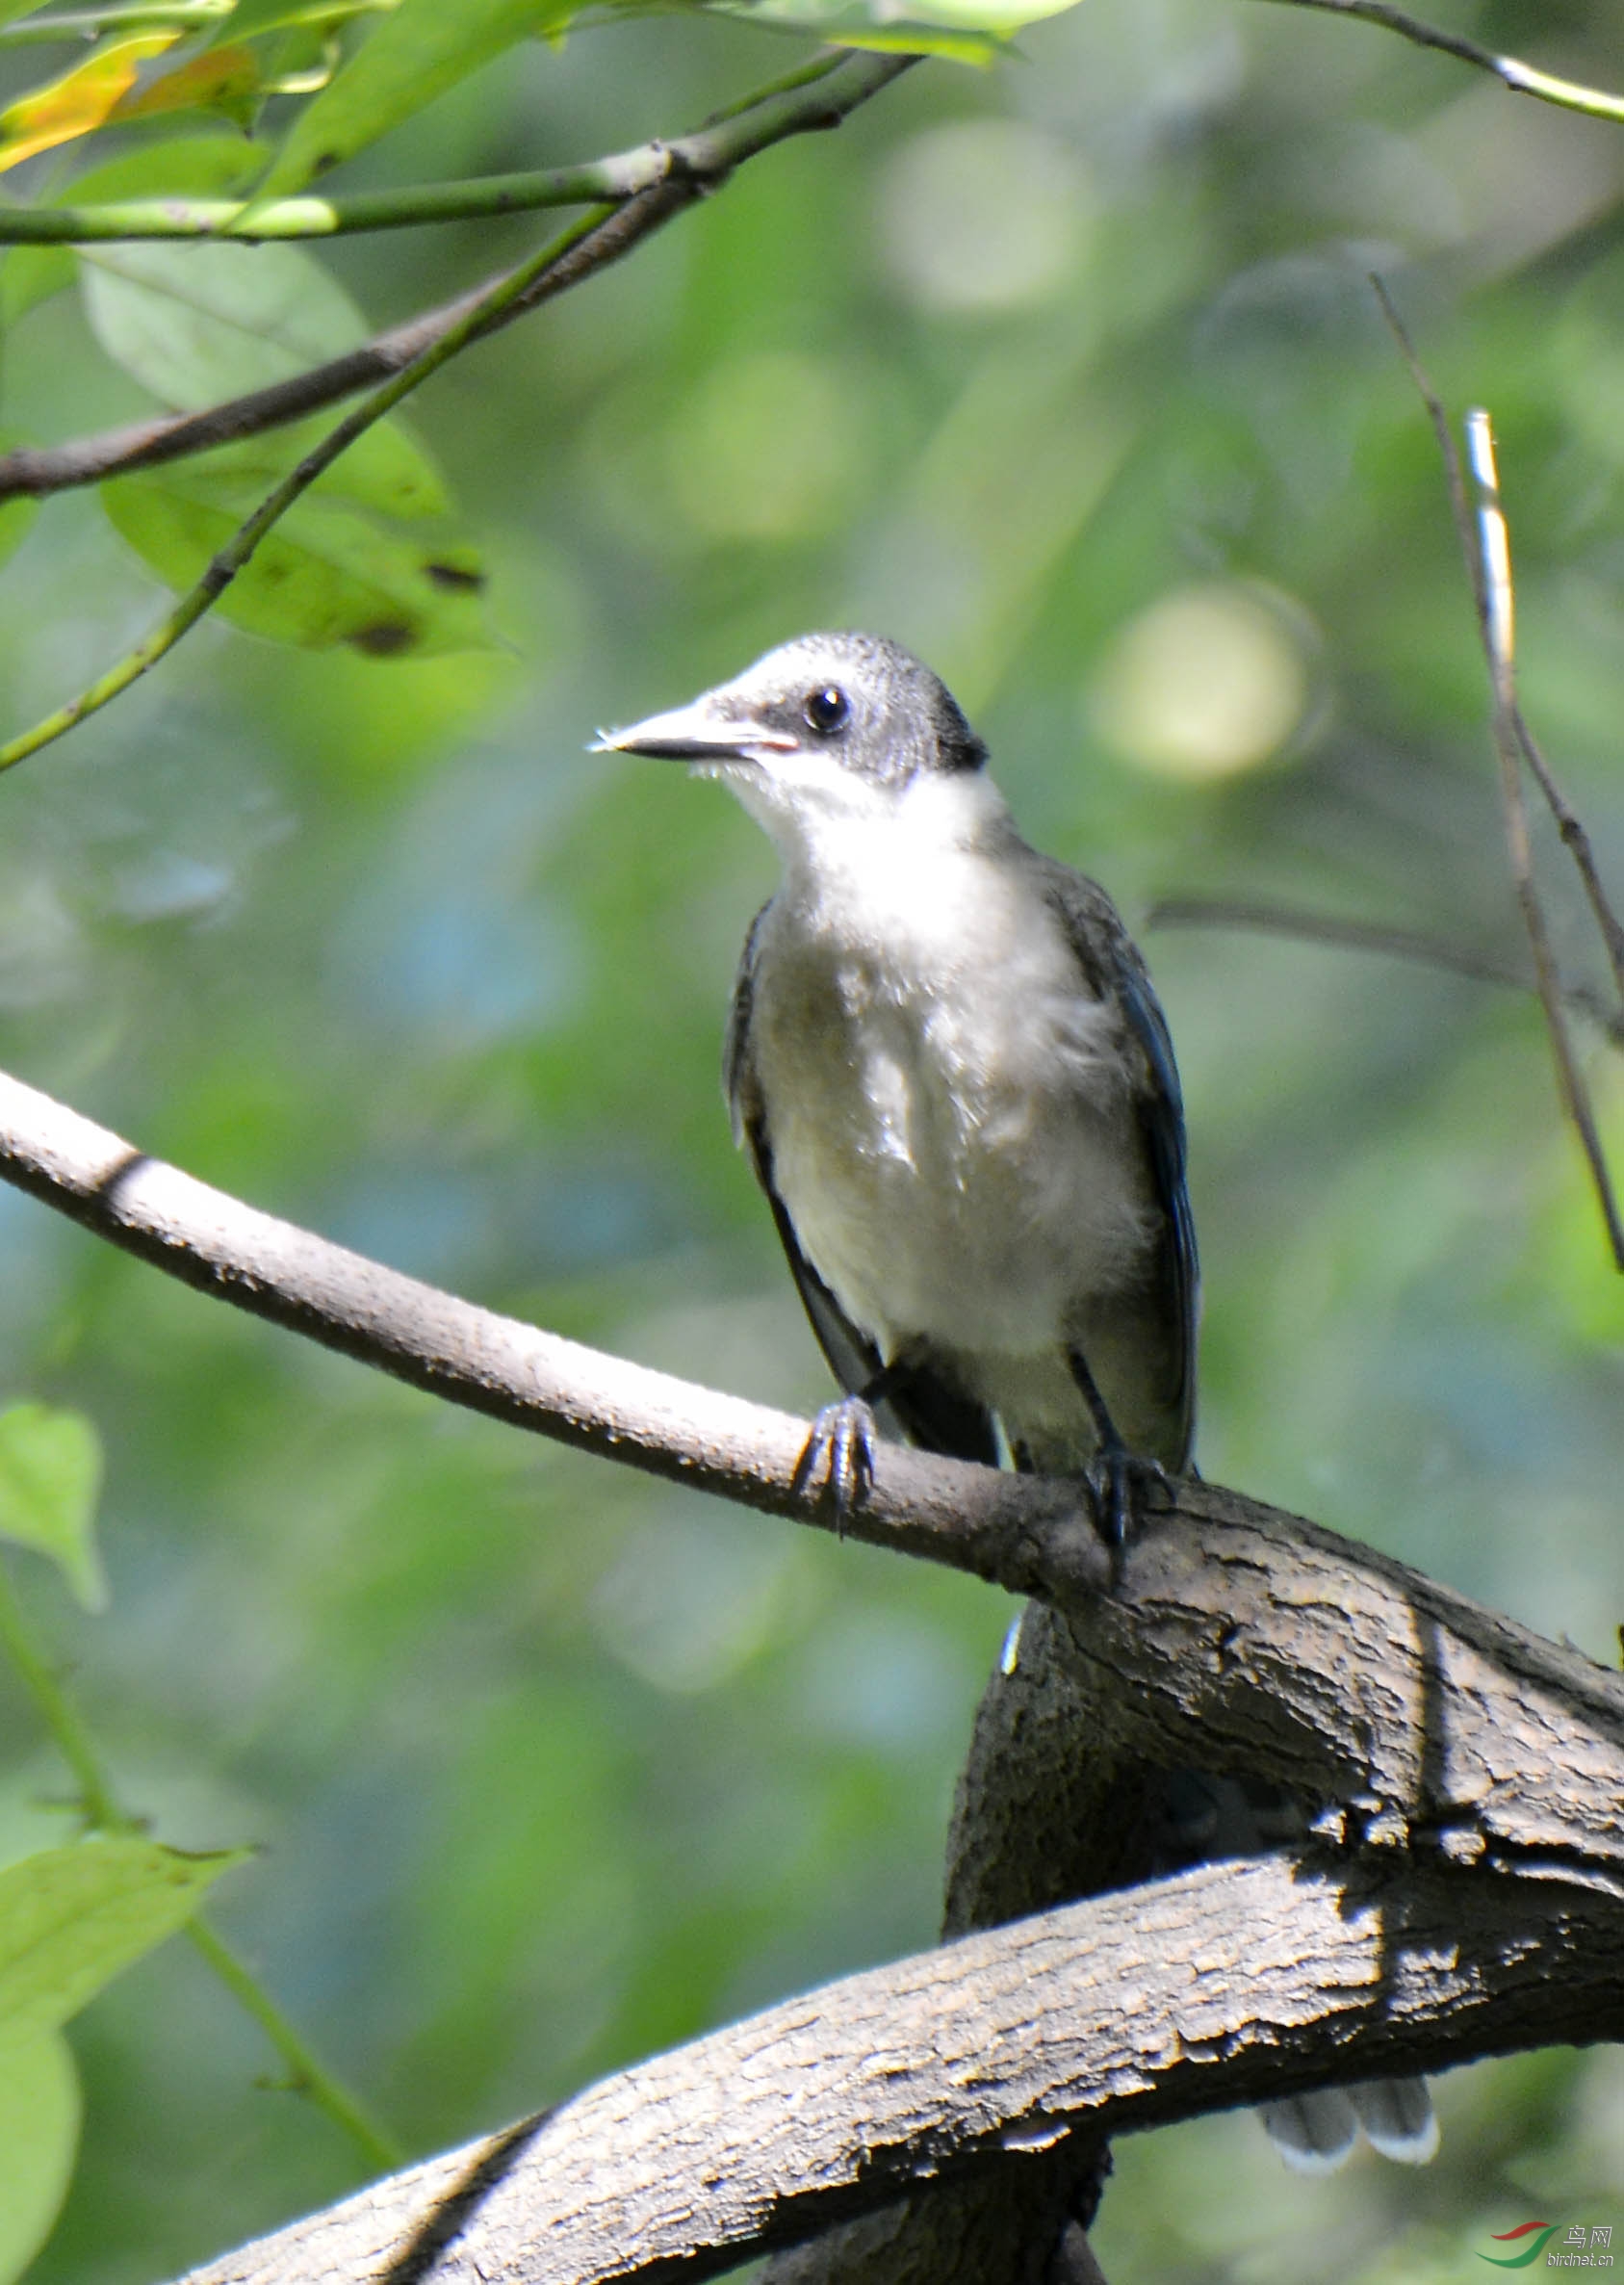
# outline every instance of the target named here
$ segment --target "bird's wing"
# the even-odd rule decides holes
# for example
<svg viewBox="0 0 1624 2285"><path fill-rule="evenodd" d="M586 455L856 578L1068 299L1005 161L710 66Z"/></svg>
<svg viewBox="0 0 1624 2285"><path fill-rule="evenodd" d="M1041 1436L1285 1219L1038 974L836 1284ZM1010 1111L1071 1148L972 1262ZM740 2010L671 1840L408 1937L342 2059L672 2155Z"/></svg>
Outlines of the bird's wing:
<svg viewBox="0 0 1624 2285"><path fill-rule="evenodd" d="M768 1201L789 1269L816 1337L838 1383L849 1395L863 1392L880 1376L885 1363L872 1339L856 1327L801 1249L791 1216L775 1184L767 1108L752 1054L751 1025L759 935L765 905L751 923L737 972L724 1046L723 1081L736 1145L748 1148L755 1174ZM922 1448L990 1465L998 1464L998 1435L990 1412L968 1400L925 1363L906 1363L887 1369L884 1397L874 1405L881 1425Z"/></svg>
<svg viewBox="0 0 1624 2285"><path fill-rule="evenodd" d="M1063 922L1079 963L1095 992L1117 1001L1145 1060L1137 1104L1154 1193L1164 1218L1163 1284L1173 1346L1173 1385L1169 1397L1179 1426L1180 1466L1187 1462L1194 1433L1199 1284L1196 1236L1188 1188L1186 1140L1181 1091L1170 1032L1145 963L1106 893L1085 876L1053 860L1041 859L1047 896Z"/></svg>

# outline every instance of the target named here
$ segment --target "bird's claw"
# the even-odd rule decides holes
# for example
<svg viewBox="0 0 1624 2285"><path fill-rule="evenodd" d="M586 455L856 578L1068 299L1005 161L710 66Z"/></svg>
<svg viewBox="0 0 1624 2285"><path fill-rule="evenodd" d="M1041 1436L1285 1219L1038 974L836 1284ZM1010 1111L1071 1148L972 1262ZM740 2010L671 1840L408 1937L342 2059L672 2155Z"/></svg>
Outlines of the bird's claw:
<svg viewBox="0 0 1624 2285"><path fill-rule="evenodd" d="M1129 1525L1142 1521L1144 1493L1152 1484L1171 1506L1174 1497L1173 1483L1165 1467L1159 1461L1115 1444L1100 1449L1083 1471L1093 1507L1096 1528L1114 1555L1120 1555L1125 1544Z"/></svg>
<svg viewBox="0 0 1624 2285"><path fill-rule="evenodd" d="M825 1405L815 1415L794 1470L793 1488L801 1492L825 1487L832 1501L837 1537L842 1536L851 1517L863 1503L873 1481L878 1430L871 1405L859 1394Z"/></svg>

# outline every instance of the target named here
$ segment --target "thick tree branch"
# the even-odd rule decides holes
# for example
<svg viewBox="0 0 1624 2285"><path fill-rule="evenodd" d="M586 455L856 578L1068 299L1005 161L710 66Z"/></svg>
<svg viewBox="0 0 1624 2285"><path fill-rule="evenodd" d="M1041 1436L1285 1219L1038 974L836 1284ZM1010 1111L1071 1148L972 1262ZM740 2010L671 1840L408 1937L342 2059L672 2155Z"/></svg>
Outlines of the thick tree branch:
<svg viewBox="0 0 1624 2285"><path fill-rule="evenodd" d="M588 2279L710 2276L740 2257L889 2202L911 2186L974 2173L1015 2173L1077 2126L1147 2127L1323 2082L1564 2040L1588 2040L1624 2030L1624 1910L1580 1889L1531 1889L1464 1873L1408 1871L1388 1883L1269 1859L1219 1866L1046 1914L834 1984L598 2085L543 2120L440 2157L192 2273L185 2285L279 2285L302 2278L397 2284L427 2274L412 2246L433 2242L435 2285L585 2285ZM452 2227L436 2226L437 2212L458 2195Z"/></svg>
<svg viewBox="0 0 1624 2285"><path fill-rule="evenodd" d="M1147 1769L1263 1773L1315 1805L1312 1863L1219 1866L973 1942L810 1999L632 2073L569 2107L504 2174L485 2147L433 2164L202 2279L421 2275L400 2249L471 2167L503 2175L495 2203L443 2259L436 2276L573 2278L724 2268L745 2242L783 2243L881 2207L873 2278L898 2275L898 2194L965 2168L965 2258L1018 2148L1050 2238L1093 2165L1097 2136L1338 2077L1422 2070L1466 2056L1624 2031L1624 1681L1372 1551L1213 1486L1180 1485L1175 1510L1148 1517L1113 1585L1078 1485L1000 1474L886 1444L855 1534L1048 1597L1056 1613L1029 1613L1005 1700L985 1720L955 1843L950 1925L997 1918L1059 1888L1138 1876L1132 1797ZM816 1497L793 1485L806 1423L625 1363L453 1299L215 1192L17 1083L0 1080L0 1174L168 1273L440 1394L571 1443L799 1520L824 1523ZM1025 1779L996 1732L1026 1735ZM937 2266L935 2285L998 2272ZM1127 1835L1114 1869L1099 1835Z"/></svg>
<svg viewBox="0 0 1624 2285"><path fill-rule="evenodd" d="M161 417L55 447L21 449L0 455L0 500L76 487L245 438L307 416L403 369L465 318L503 281L499 277L383 333L350 352L283 381L197 412ZM598 254L550 272L480 327L481 334L499 329L624 253L749 159L795 135L833 128L920 59L911 56L852 54L834 70L796 87L778 86L710 125L671 143L656 181L638 189L635 219L624 208L601 244Z"/></svg>
<svg viewBox="0 0 1624 2285"><path fill-rule="evenodd" d="M434 1393L563 1442L750 1506L833 1528L819 1493L792 1482L808 1428L804 1421L633 1364L477 1307L253 1208L189 1177L16 1080L0 1074L0 1176L173 1277ZM1109 1570L1078 1485L1051 1478L1043 1484L887 1444L884 1471L848 1534L954 1565L1024 1593L1059 1562L1080 1585L1105 1585Z"/></svg>
<svg viewBox="0 0 1624 2285"><path fill-rule="evenodd" d="M847 1527L853 1536L952 1566L1063 1607L1089 1658L1110 1669L1102 1749L1121 1739L1142 1759L1176 1767L1199 1735L1204 1767L1262 1766L1311 1800L1346 1802L1367 1843L1438 1846L1450 1859L1595 1882L1624 1898L1624 1679L1496 1616L1390 1558L1214 1485L1180 1484L1175 1510L1147 1517L1114 1583L1080 1485L1065 1479L1018 1477L884 1443L869 1494ZM447 1398L576 1446L760 1509L829 1527L819 1490L796 1487L805 1422L632 1364L462 1302L213 1190L13 1079L0 1077L0 1176L172 1276Z"/></svg>

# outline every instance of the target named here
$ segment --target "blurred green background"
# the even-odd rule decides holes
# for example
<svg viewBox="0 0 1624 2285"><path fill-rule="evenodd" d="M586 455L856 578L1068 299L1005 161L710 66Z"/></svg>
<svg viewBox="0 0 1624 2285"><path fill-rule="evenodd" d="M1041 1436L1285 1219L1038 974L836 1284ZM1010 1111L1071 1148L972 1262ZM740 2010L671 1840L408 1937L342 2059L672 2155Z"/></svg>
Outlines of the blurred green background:
<svg viewBox="0 0 1624 2285"><path fill-rule="evenodd" d="M1493 407L1518 560L1525 703L1619 883L1624 871L1624 130L1548 110L1364 25L1247 0L1087 0L990 72L925 65L834 137L772 151L622 267L455 364L413 407L493 568L490 650L414 663L279 650L208 621L150 681L0 788L0 1063L227 1190L494 1307L726 1389L809 1410L830 1389L717 1097L718 1040L738 942L774 875L768 846L717 788L582 750L596 727L679 700L806 627L866 625L918 648L972 711L1028 836L1104 878L1133 921L1171 891L1318 907L1519 957L1472 620L1431 435L1365 280L1387 277L1448 400ZM4 1191L3 1391L83 1407L106 1435L109 1614L83 1618L41 1563L14 1566L41 1637L69 1670L130 1803L178 1846L261 1845L217 1896L219 1923L413 2152L461 2139L746 2009L933 1939L944 1820L974 1701L1011 1611L975 1584L672 1492L451 1411L177 1287ZM1532 1000L1383 958L1237 934L1165 929L1146 940L1184 1068L1204 1276L1202 1470L1369 1541L1602 1659L1618 1659L1624 1315ZM1444 2153L1418 2174L1363 2156L1329 2184L1290 2178L1245 2116L1124 2142L1096 2239L1112 2285L1464 2278L1491 2231L1530 2218L1624 2223L1624 2078L1617 2054L1549 2054L1464 2069L1440 2083ZM261 2082L269 2052L184 1944L167 1945L73 2026L88 2096L82 2168L37 2285L141 2285L349 2188L352 2155L324 2118ZM680 128L794 61L785 39L710 19L655 18L519 51L348 169L341 187L559 163ZM103 667L160 613L162 594L83 495L51 501L3 577L0 723L16 728ZM59 296L6 342L0 420L55 439L148 409ZM322 249L375 324L451 293L539 239L520 222L404 232ZM1580 77L1624 86L1624 39L1606 0L1436 1L1436 20ZM13 1677L0 1672L0 1858L65 1837L67 1780ZM1540 829L1559 941L1576 978L1595 973L1579 897ZM1620 1062L1582 1040L1613 1151L1624 1159Z"/></svg>

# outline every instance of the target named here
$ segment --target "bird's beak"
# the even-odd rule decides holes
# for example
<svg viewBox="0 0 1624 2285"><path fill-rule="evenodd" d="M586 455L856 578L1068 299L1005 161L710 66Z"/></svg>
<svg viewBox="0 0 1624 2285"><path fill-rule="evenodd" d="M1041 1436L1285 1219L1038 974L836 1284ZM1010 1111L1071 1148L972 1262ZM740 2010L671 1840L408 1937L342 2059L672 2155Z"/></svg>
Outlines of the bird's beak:
<svg viewBox="0 0 1624 2285"><path fill-rule="evenodd" d="M795 751L797 740L721 707L718 693L709 693L688 704L626 728L601 731L588 750L592 752L622 752L692 763L762 760L768 753Z"/></svg>

